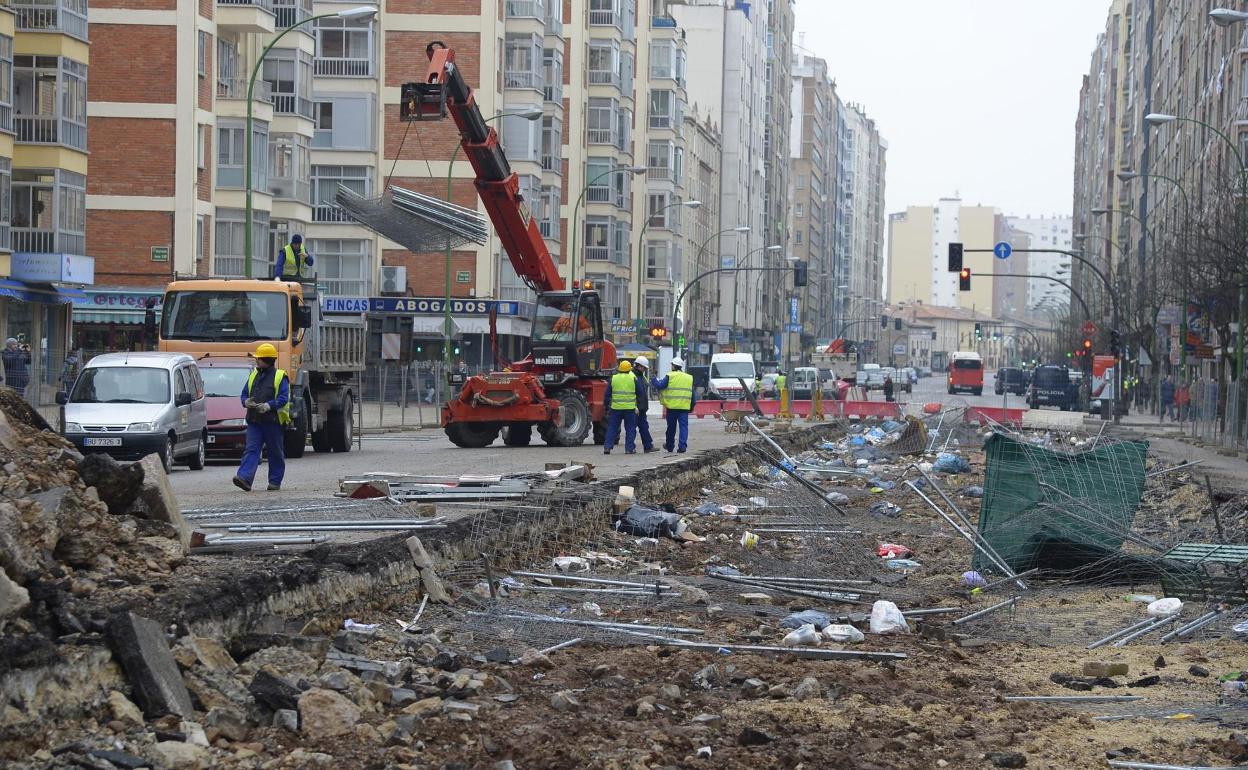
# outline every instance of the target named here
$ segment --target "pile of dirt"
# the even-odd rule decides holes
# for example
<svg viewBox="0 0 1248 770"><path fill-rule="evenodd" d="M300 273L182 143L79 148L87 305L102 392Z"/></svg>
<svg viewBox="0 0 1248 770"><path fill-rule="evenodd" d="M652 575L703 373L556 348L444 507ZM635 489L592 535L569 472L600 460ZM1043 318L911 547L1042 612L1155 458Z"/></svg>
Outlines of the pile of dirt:
<svg viewBox="0 0 1248 770"><path fill-rule="evenodd" d="M125 467L103 455L83 457L10 388L0 386L0 676L12 669L56 660L53 640L103 630L107 612L101 606L123 597L126 588L150 582L154 575L171 573L186 557L185 527L159 461L155 456Z"/></svg>

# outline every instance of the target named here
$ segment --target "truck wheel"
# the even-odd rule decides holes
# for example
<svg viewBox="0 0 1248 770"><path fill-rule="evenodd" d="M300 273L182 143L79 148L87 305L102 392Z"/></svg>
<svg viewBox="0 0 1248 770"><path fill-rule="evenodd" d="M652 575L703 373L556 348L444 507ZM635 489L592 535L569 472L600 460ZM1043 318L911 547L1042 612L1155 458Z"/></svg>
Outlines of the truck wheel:
<svg viewBox="0 0 1248 770"><path fill-rule="evenodd" d="M353 441L354 416L352 408L352 400L349 395L343 398L343 404L341 409L329 413L327 421L327 430L331 452L345 453L350 451Z"/></svg>
<svg viewBox="0 0 1248 770"><path fill-rule="evenodd" d="M530 446L532 431L530 424L511 424L502 427L502 436L504 445L509 446Z"/></svg>
<svg viewBox="0 0 1248 770"><path fill-rule="evenodd" d="M604 420L593 423L592 431L594 444L601 446L605 444L605 440L607 429L607 422L604 418Z"/></svg>
<svg viewBox="0 0 1248 770"><path fill-rule="evenodd" d="M324 426L319 430L313 431L311 435L311 440L313 451L320 453L326 453L330 451L328 431Z"/></svg>
<svg viewBox="0 0 1248 770"><path fill-rule="evenodd" d="M982 388L977 388L973 390L973 395L978 396L982 395Z"/></svg>
<svg viewBox="0 0 1248 770"><path fill-rule="evenodd" d="M286 430L283 437L285 457L297 459L304 456L306 450L308 413L306 408L295 417L291 430Z"/></svg>
<svg viewBox="0 0 1248 770"><path fill-rule="evenodd" d="M454 444L462 448L482 448L491 445L499 434L499 425L495 423L460 422L448 424L445 428L445 433Z"/></svg>
<svg viewBox="0 0 1248 770"><path fill-rule="evenodd" d="M569 447L581 445L591 430L591 417L587 401L579 391L568 389L559 393L557 397L560 402L559 413L561 425L545 422L538 430L547 445Z"/></svg>

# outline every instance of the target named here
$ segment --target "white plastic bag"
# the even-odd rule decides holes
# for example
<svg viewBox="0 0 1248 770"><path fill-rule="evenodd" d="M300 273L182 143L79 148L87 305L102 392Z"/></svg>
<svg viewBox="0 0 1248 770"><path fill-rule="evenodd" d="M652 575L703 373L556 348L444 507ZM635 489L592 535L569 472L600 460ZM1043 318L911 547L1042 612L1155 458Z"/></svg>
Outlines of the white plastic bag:
<svg viewBox="0 0 1248 770"><path fill-rule="evenodd" d="M557 570L561 572L588 572L590 568L589 562L585 559L581 557L567 556L553 558L553 563Z"/></svg>
<svg viewBox="0 0 1248 770"><path fill-rule="evenodd" d="M785 636L782 641L783 645L792 647L797 646L813 646L818 645L821 640L821 635L812 624L805 624Z"/></svg>
<svg viewBox="0 0 1248 770"><path fill-rule="evenodd" d="M1148 604L1147 609L1148 616L1156 617L1165 617L1177 614L1182 610L1183 602L1177 598L1169 597L1156 600Z"/></svg>
<svg viewBox="0 0 1248 770"><path fill-rule="evenodd" d="M884 600L878 600L873 604L869 627L871 632L877 634L909 633L907 621L897 606L892 602Z"/></svg>
<svg viewBox="0 0 1248 770"><path fill-rule="evenodd" d="M853 626L847 625L834 624L826 627L821 633L826 640L839 643L854 643L863 641L866 637L862 632Z"/></svg>

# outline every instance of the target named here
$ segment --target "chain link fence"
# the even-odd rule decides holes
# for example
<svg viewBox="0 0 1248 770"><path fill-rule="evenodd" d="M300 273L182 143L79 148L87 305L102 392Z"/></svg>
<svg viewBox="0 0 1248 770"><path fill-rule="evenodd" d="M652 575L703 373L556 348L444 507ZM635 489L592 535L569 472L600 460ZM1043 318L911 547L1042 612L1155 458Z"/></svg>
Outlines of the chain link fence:
<svg viewBox="0 0 1248 770"><path fill-rule="evenodd" d="M441 407L451 392L445 363L441 361L418 361L405 363L396 361L379 361L369 365L361 374L358 396L360 403L359 428L366 430L378 430L425 427L438 427ZM477 373L470 368L466 372L472 374Z"/></svg>

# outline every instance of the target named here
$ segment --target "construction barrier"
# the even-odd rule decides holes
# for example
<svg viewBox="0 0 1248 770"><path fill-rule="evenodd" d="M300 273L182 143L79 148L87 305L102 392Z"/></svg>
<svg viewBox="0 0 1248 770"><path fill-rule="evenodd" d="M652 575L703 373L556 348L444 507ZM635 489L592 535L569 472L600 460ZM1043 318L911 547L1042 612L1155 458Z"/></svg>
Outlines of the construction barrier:
<svg viewBox="0 0 1248 770"><path fill-rule="evenodd" d="M1012 427L1022 427L1023 414L1027 410L1019 408L984 407L966 407L964 419L968 422L977 422L982 425L993 422Z"/></svg>
<svg viewBox="0 0 1248 770"><path fill-rule="evenodd" d="M822 413L829 417L881 417L900 418L901 408L897 402L868 401L844 401L822 400ZM691 415L700 418L718 416L721 411L740 411L751 415L755 412L749 401L699 401L691 411ZM791 414L796 417L807 417L811 415L813 402L809 400L793 400L789 406ZM781 401L773 399L758 400L758 405L764 416L779 416L781 412Z"/></svg>

